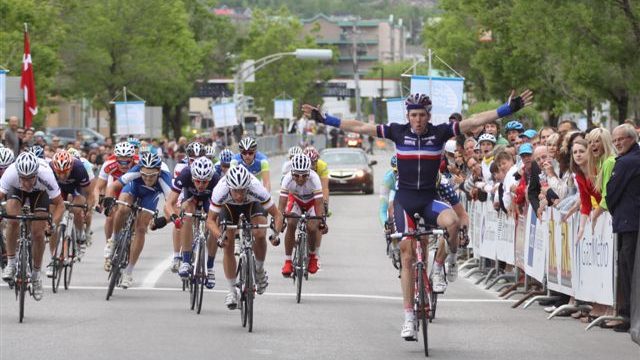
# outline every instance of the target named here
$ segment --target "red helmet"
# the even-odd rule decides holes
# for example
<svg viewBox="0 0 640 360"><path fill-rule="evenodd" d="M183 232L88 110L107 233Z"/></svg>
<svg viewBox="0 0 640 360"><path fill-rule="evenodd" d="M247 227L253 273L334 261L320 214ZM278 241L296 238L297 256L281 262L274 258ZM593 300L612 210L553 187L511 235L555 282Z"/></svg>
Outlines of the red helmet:
<svg viewBox="0 0 640 360"><path fill-rule="evenodd" d="M54 170L59 173L64 173L68 171L72 168L73 162L73 158L65 149L54 154L51 162Z"/></svg>
<svg viewBox="0 0 640 360"><path fill-rule="evenodd" d="M308 156L311 161L311 162L315 162L318 160L320 155L319 154L317 150L312 146L308 146L304 149L303 153Z"/></svg>

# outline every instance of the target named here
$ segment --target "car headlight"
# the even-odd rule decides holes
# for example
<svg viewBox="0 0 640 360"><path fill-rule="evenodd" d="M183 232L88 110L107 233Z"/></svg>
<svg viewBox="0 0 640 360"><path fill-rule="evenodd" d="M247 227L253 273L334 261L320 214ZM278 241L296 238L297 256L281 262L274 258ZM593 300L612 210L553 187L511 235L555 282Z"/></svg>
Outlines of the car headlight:
<svg viewBox="0 0 640 360"><path fill-rule="evenodd" d="M363 170L359 170L355 173L356 175L356 177L363 177L365 176L365 172Z"/></svg>

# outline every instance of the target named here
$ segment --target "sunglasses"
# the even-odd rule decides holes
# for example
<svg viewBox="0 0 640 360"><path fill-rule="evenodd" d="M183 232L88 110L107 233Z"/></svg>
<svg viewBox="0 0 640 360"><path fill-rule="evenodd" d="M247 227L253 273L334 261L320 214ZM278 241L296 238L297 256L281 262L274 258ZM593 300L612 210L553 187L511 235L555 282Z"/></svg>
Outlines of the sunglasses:
<svg viewBox="0 0 640 360"><path fill-rule="evenodd" d="M66 170L54 169L54 171L55 173L60 175L64 175L70 172L71 168L70 168Z"/></svg>
<svg viewBox="0 0 640 360"><path fill-rule="evenodd" d="M32 175L34 176L26 177L20 176L19 178L24 181L33 181L36 177L38 175Z"/></svg>
<svg viewBox="0 0 640 360"><path fill-rule="evenodd" d="M117 160L117 162L120 166L121 165L125 166L130 164L131 162L131 160Z"/></svg>
<svg viewBox="0 0 640 360"><path fill-rule="evenodd" d="M142 177L147 178L152 178L158 176L159 172L147 173L141 171L140 173Z"/></svg>
<svg viewBox="0 0 640 360"><path fill-rule="evenodd" d="M196 179L192 179L192 181L193 181L195 185L201 185L206 184L210 181L208 180L202 180Z"/></svg>
<svg viewBox="0 0 640 360"><path fill-rule="evenodd" d="M251 155L255 154L255 151L242 151L241 154L244 155Z"/></svg>
<svg viewBox="0 0 640 360"><path fill-rule="evenodd" d="M291 175L295 178L308 178L309 176L308 172L307 174L296 174L294 173Z"/></svg>

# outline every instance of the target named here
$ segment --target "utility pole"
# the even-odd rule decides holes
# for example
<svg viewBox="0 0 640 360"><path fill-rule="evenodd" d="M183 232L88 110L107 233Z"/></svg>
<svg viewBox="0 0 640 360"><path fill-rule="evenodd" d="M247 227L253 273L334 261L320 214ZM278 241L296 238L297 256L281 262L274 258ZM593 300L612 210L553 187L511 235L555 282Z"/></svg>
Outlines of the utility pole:
<svg viewBox="0 0 640 360"><path fill-rule="evenodd" d="M356 119L362 121L361 102L359 80L358 62L357 57L357 36L358 32L357 27L357 23L359 20L359 16L354 19L352 30L352 52L354 75L355 90L356 110Z"/></svg>

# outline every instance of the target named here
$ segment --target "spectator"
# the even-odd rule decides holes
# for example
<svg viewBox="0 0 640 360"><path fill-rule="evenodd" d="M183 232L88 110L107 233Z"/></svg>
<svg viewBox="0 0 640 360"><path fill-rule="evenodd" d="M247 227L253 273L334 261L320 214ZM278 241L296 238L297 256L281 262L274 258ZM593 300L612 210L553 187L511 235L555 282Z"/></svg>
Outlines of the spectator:
<svg viewBox="0 0 640 360"><path fill-rule="evenodd" d="M624 124L615 128L613 132L613 143L618 153L611 177L607 185L607 195L606 202L613 219L613 231L618 237L618 277L622 298L618 304L619 314L628 319L631 311L631 283L634 270L634 261L638 238L640 206L640 149L638 145L638 135L632 125ZM629 331L629 322L616 324L615 331Z"/></svg>
<svg viewBox="0 0 640 360"><path fill-rule="evenodd" d="M614 167L615 163L615 150L612 142L611 135L607 129L603 128L596 128L587 134L586 139L589 145L588 161L589 169L589 177L594 183L597 191L602 194L602 199L599 204L599 206L594 212L592 218L592 225L594 226L599 215L608 209L606 203L606 187Z"/></svg>
<svg viewBox="0 0 640 360"><path fill-rule="evenodd" d="M5 145L10 149L17 155L20 149L20 140L18 134L18 118L15 116L11 116L8 123L9 127L6 130L4 135L5 137Z"/></svg>
<svg viewBox="0 0 640 360"><path fill-rule="evenodd" d="M601 195L596 189L593 183L588 176L588 144L586 140L582 139L577 139L573 142L572 151L571 171L574 173L580 196L580 202L569 213L564 216L563 222L579 207L580 211L580 221L576 241L581 241L583 237L587 219L590 215L593 208L591 198L593 197L598 204L601 200Z"/></svg>
<svg viewBox="0 0 640 360"><path fill-rule="evenodd" d="M490 185L492 184L491 177L490 167L494 159L493 154L493 150L495 146L496 140L494 136L490 134L484 134L480 136L480 137L478 142L480 146L480 150L482 155L482 159L481 163L482 169L482 174L483 180L486 184Z"/></svg>
<svg viewBox="0 0 640 360"><path fill-rule="evenodd" d="M509 143L505 138L501 136L500 131L500 120L496 120L495 122L485 124L484 129L484 133L490 134L494 136L496 140L496 145L506 145Z"/></svg>
<svg viewBox="0 0 640 360"><path fill-rule="evenodd" d="M566 119L567 120L563 120L558 123L558 132L562 135L572 131L579 131L579 130L576 123L572 120Z"/></svg>
<svg viewBox="0 0 640 360"><path fill-rule="evenodd" d="M518 182L516 179L516 175L518 171L518 168L515 164L513 156L508 152L504 151L497 154L495 160L501 172L505 173L502 183L503 194L502 201L505 211L510 214L513 214L512 207L512 200L516 190Z"/></svg>
<svg viewBox="0 0 640 360"><path fill-rule="evenodd" d="M19 140L19 148L21 151L24 147L24 140L23 142L25 132L24 128L20 127L21 128L18 128L16 132Z"/></svg>
<svg viewBox="0 0 640 360"><path fill-rule="evenodd" d="M528 129L518 136L520 137L518 138L522 139L523 143L532 143L534 139L537 135L537 131L533 129Z"/></svg>
<svg viewBox="0 0 640 360"><path fill-rule="evenodd" d="M548 139L551 135L556 134L555 128L554 128L550 126L545 126L540 130L539 134L540 140L540 144L545 145L547 145Z"/></svg>
<svg viewBox="0 0 640 360"><path fill-rule="evenodd" d="M510 121L507 125L506 130L506 134L507 140L510 144L514 144L519 137L519 136L523 131L524 133L524 128L522 124L518 121Z"/></svg>
<svg viewBox="0 0 640 360"><path fill-rule="evenodd" d="M546 198L540 199L541 189L548 187L546 172L542 170L549 164L548 154L546 146L539 146L533 150L533 161L531 167L531 171L529 180L527 193L529 202L534 212L538 218L541 218L544 210L547 204Z"/></svg>
<svg viewBox="0 0 640 360"><path fill-rule="evenodd" d="M517 207L517 214L523 214L525 210L524 207L526 199L526 191L531 171L533 148L531 144L526 143L521 145L518 150L518 154L521 160L522 166L519 171L519 182L517 187L515 193L514 201Z"/></svg>

